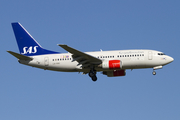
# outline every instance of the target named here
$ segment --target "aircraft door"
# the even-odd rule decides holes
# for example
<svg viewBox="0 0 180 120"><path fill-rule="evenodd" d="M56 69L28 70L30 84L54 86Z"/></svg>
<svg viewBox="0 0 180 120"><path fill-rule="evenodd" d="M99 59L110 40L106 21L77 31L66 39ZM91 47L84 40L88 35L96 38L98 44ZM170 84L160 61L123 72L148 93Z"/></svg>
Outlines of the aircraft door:
<svg viewBox="0 0 180 120"><path fill-rule="evenodd" d="M152 52L153 51L149 51L148 54L148 59L151 60L152 60L153 57Z"/></svg>
<svg viewBox="0 0 180 120"><path fill-rule="evenodd" d="M49 65L49 59L50 58L46 57L44 59L44 65L47 66Z"/></svg>

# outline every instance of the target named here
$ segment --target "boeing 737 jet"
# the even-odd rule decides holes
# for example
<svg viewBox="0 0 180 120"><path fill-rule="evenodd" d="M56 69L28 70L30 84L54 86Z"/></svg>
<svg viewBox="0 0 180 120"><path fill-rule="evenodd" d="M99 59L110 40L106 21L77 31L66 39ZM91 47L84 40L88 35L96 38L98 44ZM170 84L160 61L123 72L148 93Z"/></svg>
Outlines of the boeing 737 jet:
<svg viewBox="0 0 180 120"><path fill-rule="evenodd" d="M165 65L166 65L170 63L174 60L171 56L166 55L162 52L153 50L143 50L139 49L133 50L122 50L106 51L86 52L82 52L67 45L62 44L58 44L58 47L59 46L66 50L69 53L62 53L48 50L43 48L28 32L20 23L12 23L12 26L15 36L19 49L20 53L16 53L11 51L6 51L8 52L12 55L17 58L19 63L30 66L47 70L49 70L67 72L81 72L84 74L88 74L94 82L95 81L97 80L96 72L101 72L109 77L124 76L126 75L126 69L136 69L149 68L153 68L153 75L157 74L156 73L155 70L160 69Z"/></svg>

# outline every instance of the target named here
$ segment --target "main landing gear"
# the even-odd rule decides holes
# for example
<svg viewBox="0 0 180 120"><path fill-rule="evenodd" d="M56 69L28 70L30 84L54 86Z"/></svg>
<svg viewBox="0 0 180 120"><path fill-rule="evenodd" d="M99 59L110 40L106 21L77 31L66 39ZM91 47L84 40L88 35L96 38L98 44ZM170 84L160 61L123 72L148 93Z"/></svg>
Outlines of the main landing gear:
<svg viewBox="0 0 180 120"><path fill-rule="evenodd" d="M93 81L97 81L96 71L94 70L90 70L89 74L89 78L90 76Z"/></svg>

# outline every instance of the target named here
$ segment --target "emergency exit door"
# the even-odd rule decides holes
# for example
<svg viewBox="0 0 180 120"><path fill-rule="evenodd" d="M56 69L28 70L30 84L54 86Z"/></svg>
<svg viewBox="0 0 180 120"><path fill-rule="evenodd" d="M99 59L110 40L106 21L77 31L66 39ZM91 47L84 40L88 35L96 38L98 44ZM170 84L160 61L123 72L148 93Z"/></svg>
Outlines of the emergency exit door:
<svg viewBox="0 0 180 120"><path fill-rule="evenodd" d="M148 59L151 60L152 60L153 56L152 51L149 51L148 54Z"/></svg>
<svg viewBox="0 0 180 120"><path fill-rule="evenodd" d="M44 59L44 65L47 66L49 65L49 59L50 58L46 57Z"/></svg>

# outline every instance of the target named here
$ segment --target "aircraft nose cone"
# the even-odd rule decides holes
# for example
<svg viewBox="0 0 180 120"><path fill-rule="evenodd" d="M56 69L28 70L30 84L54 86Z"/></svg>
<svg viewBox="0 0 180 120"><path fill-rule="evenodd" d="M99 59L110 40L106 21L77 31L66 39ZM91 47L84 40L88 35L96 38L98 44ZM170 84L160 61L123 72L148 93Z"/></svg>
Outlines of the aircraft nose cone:
<svg viewBox="0 0 180 120"><path fill-rule="evenodd" d="M170 57L172 63L174 60L171 56L171 59Z"/></svg>
<svg viewBox="0 0 180 120"><path fill-rule="evenodd" d="M169 63L173 62L175 60L171 57L169 57Z"/></svg>

